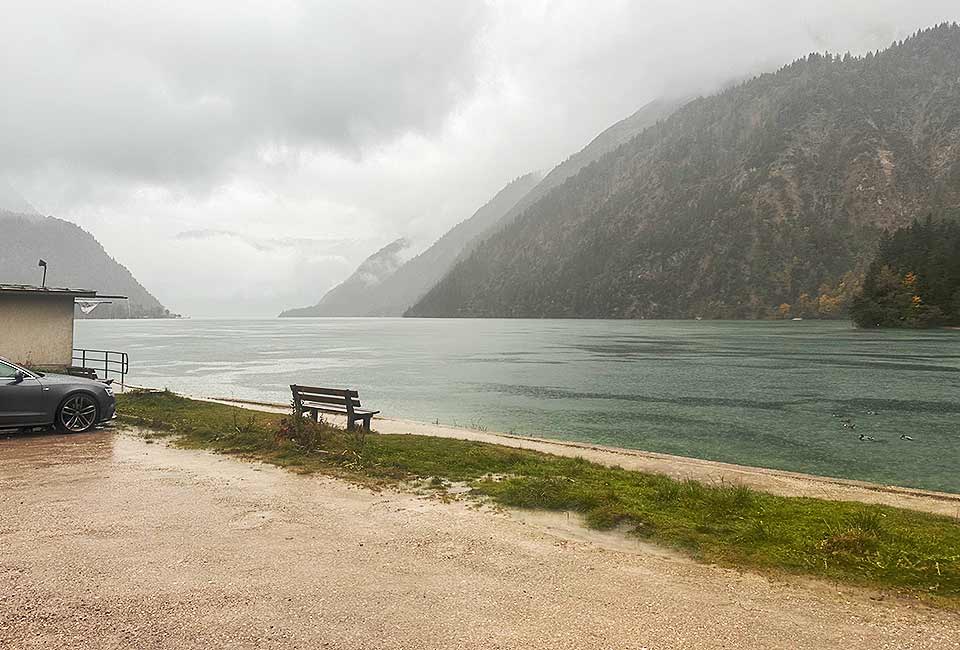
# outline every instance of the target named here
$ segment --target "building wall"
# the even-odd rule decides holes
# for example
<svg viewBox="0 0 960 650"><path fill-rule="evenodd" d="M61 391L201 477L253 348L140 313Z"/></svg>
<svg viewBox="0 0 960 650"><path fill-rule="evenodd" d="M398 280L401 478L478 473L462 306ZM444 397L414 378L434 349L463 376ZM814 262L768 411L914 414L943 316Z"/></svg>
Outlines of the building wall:
<svg viewBox="0 0 960 650"><path fill-rule="evenodd" d="M74 301L73 297L23 294L0 294L0 356L20 364L35 367L60 367L72 364Z"/></svg>

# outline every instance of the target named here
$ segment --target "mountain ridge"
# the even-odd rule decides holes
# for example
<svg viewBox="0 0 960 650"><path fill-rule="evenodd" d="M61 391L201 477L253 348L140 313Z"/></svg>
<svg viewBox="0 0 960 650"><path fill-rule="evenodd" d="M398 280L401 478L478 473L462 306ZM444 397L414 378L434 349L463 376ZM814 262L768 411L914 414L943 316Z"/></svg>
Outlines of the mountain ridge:
<svg viewBox="0 0 960 650"><path fill-rule="evenodd" d="M116 294L128 296L128 300L99 305L89 315L76 310L76 318L165 318L173 316L148 290L141 285L127 268L111 257L93 235L71 222L57 218L0 211L0 228L4 236L0 260L0 278L4 282L39 285L38 260L42 258L48 262L46 285L93 289L104 294Z"/></svg>
<svg viewBox="0 0 960 650"><path fill-rule="evenodd" d="M960 27L943 23L881 52L860 57L812 54L772 73L763 74L711 97L697 99L577 172L476 248L405 314L409 316L483 317L710 318L790 317L801 310L823 318L841 314L882 234L932 209L956 210L960 202Z"/></svg>
<svg viewBox="0 0 960 650"><path fill-rule="evenodd" d="M330 310L322 306L323 300L312 307L282 312L281 317L302 316L401 316L439 282L455 264L466 256L485 238L502 228L533 203L595 160L668 115L687 100L675 99L657 99L645 105L626 118L622 119L601 132L582 149L558 164L546 175L531 173L516 178L467 219L457 224L424 251L406 262L374 289L365 293L365 302L355 304L347 310Z"/></svg>

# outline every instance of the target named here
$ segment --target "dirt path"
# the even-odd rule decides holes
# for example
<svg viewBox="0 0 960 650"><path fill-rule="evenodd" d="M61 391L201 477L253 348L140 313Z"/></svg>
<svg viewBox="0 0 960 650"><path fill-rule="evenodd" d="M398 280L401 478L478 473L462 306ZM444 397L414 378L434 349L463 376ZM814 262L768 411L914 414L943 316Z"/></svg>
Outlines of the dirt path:
<svg viewBox="0 0 960 650"><path fill-rule="evenodd" d="M83 436L0 437L0 648L618 648L937 648L960 648L960 616L825 583L783 583L696 563L619 538L588 533L558 517L498 514L463 503L446 504L412 494L372 493L329 479L300 477L271 467L147 443L135 436L102 432Z"/></svg>

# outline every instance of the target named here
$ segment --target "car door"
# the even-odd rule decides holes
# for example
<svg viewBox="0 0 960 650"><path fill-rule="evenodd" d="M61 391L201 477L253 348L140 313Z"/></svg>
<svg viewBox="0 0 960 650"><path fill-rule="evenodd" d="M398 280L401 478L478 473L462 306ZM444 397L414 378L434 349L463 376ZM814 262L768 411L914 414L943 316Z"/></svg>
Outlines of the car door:
<svg viewBox="0 0 960 650"><path fill-rule="evenodd" d="M19 369L0 360L0 427L46 424L47 417L44 412L42 387L37 378L28 373L22 381L17 381L16 376Z"/></svg>

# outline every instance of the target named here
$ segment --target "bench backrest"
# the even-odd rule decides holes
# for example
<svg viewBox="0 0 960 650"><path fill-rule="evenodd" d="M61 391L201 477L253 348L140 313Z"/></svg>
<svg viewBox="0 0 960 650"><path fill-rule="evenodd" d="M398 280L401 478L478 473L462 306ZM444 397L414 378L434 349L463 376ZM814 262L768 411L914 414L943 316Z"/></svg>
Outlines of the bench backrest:
<svg viewBox="0 0 960 650"><path fill-rule="evenodd" d="M346 389L326 388L295 385L290 385L295 406L299 411L304 401L345 407L348 413L352 415L353 411L361 406L358 396L358 391Z"/></svg>

